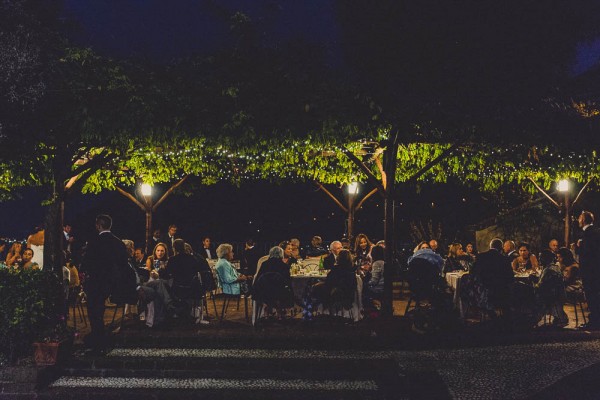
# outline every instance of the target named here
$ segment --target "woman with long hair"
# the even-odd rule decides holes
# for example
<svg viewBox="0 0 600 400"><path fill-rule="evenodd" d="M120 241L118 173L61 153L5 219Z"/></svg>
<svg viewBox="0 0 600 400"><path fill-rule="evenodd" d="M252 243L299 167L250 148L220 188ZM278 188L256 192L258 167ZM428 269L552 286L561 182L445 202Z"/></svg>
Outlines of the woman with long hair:
<svg viewBox="0 0 600 400"><path fill-rule="evenodd" d="M538 261L535 255L531 253L529 244L523 242L518 245L518 250L519 256L513 260L512 265L513 271L517 272L521 272L530 271L539 272L540 269Z"/></svg>
<svg viewBox="0 0 600 400"><path fill-rule="evenodd" d="M357 235L355 241L355 245L353 250L355 259L354 260L354 264L357 268L361 268L365 270L370 270L372 260L370 255L373 244L365 234L361 233Z"/></svg>
<svg viewBox="0 0 600 400"><path fill-rule="evenodd" d="M470 256L464 252L460 243L452 243L449 248L449 252L444 264L443 272L464 271L468 271L471 267L473 262Z"/></svg>
<svg viewBox="0 0 600 400"><path fill-rule="evenodd" d="M168 258L168 249L166 244L159 242L154 248L152 255L147 258L146 265L146 269L150 271L155 271L157 272L165 269Z"/></svg>
<svg viewBox="0 0 600 400"><path fill-rule="evenodd" d="M22 243L20 242L14 242L11 247L7 255L5 263L8 267L17 267L22 261Z"/></svg>

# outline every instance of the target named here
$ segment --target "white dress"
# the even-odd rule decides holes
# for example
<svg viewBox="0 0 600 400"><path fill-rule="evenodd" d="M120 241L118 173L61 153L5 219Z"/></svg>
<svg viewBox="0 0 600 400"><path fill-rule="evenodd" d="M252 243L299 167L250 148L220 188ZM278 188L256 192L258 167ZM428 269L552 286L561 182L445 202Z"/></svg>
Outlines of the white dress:
<svg viewBox="0 0 600 400"><path fill-rule="evenodd" d="M34 254L32 260L34 262L38 264L39 266L40 270L43 269L43 254L44 246L42 245L38 245L30 244L30 248L33 250Z"/></svg>

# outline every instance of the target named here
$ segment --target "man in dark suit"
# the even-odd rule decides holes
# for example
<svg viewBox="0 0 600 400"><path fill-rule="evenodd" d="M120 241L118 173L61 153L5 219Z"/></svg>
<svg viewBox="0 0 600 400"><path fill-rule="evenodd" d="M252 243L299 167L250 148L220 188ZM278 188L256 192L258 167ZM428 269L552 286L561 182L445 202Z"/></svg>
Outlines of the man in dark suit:
<svg viewBox="0 0 600 400"><path fill-rule="evenodd" d="M255 275L258 261L261 256L258 249L252 239L248 239L245 244L245 248L241 260L241 267L243 275Z"/></svg>
<svg viewBox="0 0 600 400"><path fill-rule="evenodd" d="M175 224L171 224L168 229L168 231L166 235L161 239L164 244L166 244L168 252L168 256L172 256L174 255L173 246L174 241L180 237L178 235L177 237L177 232L178 228Z"/></svg>
<svg viewBox="0 0 600 400"><path fill-rule="evenodd" d="M585 294L590 312L588 323L581 327L585 329L600 329L600 230L593 225L594 220L594 216L591 212L583 211L578 220L580 228L583 230L583 236L578 245L578 249L580 269Z"/></svg>
<svg viewBox="0 0 600 400"><path fill-rule="evenodd" d="M211 240L210 237L206 236L202 238L202 248L198 253L204 257L206 259L215 259L217 258L216 253L214 249L211 244Z"/></svg>
<svg viewBox="0 0 600 400"><path fill-rule="evenodd" d="M501 239L496 238L491 240L489 250L479 254L471 270L473 279L478 279L484 288L488 289L488 297L490 308L488 312L491 317L495 317L496 315L494 308L498 307L508 312L510 286L514 281L514 276L511 264L511 260L506 256L502 254L503 247L503 243Z"/></svg>
<svg viewBox="0 0 600 400"><path fill-rule="evenodd" d="M85 339L86 345L95 351L103 351L106 345L106 339L104 329L104 321L105 301L110 294L122 294L120 290L123 286L124 275L131 269L128 264L128 256L126 248L122 241L111 233L112 219L107 215L97 215L95 225L99 234L88 244L81 266L81 271L86 274L85 286L84 286L87 297L89 320L90 318L91 333ZM132 289L135 293L135 280Z"/></svg>

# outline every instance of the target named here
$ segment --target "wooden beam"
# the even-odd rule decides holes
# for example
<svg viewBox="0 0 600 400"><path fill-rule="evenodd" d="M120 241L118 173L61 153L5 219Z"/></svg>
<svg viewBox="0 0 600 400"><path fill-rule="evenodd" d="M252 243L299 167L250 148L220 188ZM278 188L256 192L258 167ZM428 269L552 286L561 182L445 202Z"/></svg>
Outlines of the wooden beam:
<svg viewBox="0 0 600 400"><path fill-rule="evenodd" d="M367 178L378 190L381 195L385 198L386 190L383 185L374 175L366 165L351 152L346 148L342 146L342 152L352 161L356 164L367 177Z"/></svg>
<svg viewBox="0 0 600 400"><path fill-rule="evenodd" d="M536 188L537 189L554 205L558 208L561 208L561 205L557 202L542 188L530 177L527 177L528 180L531 181Z"/></svg>
<svg viewBox="0 0 600 400"><path fill-rule="evenodd" d="M171 194L174 190L185 182L189 176L190 175L185 175L182 179L175 184L170 187L163 195L154 205L152 208L152 211L155 212L160 204Z"/></svg>
<svg viewBox="0 0 600 400"><path fill-rule="evenodd" d="M120 187L119 186L115 186L118 192L133 202L145 212L147 212L148 211L146 206L140 202L132 195L131 194Z"/></svg>
<svg viewBox="0 0 600 400"><path fill-rule="evenodd" d="M355 208L356 210L360 209L365 201L379 190L377 189L373 189L373 190L363 197L360 201L356 206Z"/></svg>
<svg viewBox="0 0 600 400"><path fill-rule="evenodd" d="M348 208L343 205L337 198L320 183L319 182L315 182L315 184L329 196L343 211L347 213L348 212Z"/></svg>

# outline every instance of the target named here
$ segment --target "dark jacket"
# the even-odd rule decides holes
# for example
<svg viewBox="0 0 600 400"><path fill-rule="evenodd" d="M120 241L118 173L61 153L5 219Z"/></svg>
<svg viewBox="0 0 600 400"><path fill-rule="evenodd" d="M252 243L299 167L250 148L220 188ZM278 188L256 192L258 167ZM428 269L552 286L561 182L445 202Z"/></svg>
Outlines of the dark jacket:
<svg viewBox="0 0 600 400"><path fill-rule="evenodd" d="M291 285L290 267L279 258L270 258L264 261L256 277L256 282L264 274L273 272L280 274L283 278L286 285Z"/></svg>
<svg viewBox="0 0 600 400"><path fill-rule="evenodd" d="M323 265L324 269L328 270L332 269L335 265L336 261L335 257L333 253L330 253L330 254L323 258Z"/></svg>
<svg viewBox="0 0 600 400"><path fill-rule="evenodd" d="M509 286L514 280L514 276L510 259L494 249L489 250L479 254L472 268L471 272L474 278L478 278L483 285L493 291L507 291Z"/></svg>
<svg viewBox="0 0 600 400"><path fill-rule="evenodd" d="M188 286L190 285L193 279L196 279L201 270L198 262L192 255L186 254L177 254L177 255L170 257L165 268L167 276L173 279L173 285Z"/></svg>
<svg viewBox="0 0 600 400"><path fill-rule="evenodd" d="M244 250L243 255L241 259L241 268L246 275L252 275L256 274L258 260L261 256L258 249L255 245L254 247Z"/></svg>
<svg viewBox="0 0 600 400"><path fill-rule="evenodd" d="M110 232L104 232L91 241L88 245L82 263L80 271L86 273L86 291L94 291L105 296L113 295L113 302L118 303L136 299L136 277L135 273L128 263L128 256L126 248L122 241Z"/></svg>
<svg viewBox="0 0 600 400"><path fill-rule="evenodd" d="M583 236L578 250L579 258L580 274L586 287L595 290L600 290L600 229L591 224L583 233Z"/></svg>

